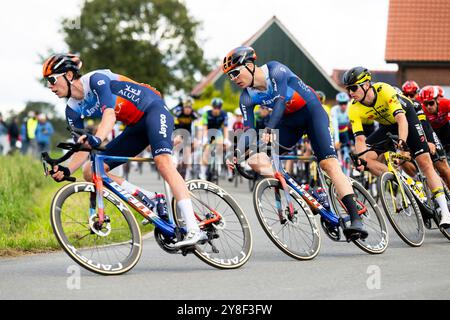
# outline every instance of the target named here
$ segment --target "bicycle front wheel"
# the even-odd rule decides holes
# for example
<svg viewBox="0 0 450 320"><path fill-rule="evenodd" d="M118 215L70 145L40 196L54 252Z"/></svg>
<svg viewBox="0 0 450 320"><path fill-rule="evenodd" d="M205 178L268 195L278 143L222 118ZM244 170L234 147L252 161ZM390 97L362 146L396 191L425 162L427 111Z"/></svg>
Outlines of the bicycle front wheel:
<svg viewBox="0 0 450 320"><path fill-rule="evenodd" d="M246 217L243 211L233 197L220 187L210 182L202 180L191 180L186 183L190 192L195 214L200 223L211 218L212 210L220 214L221 218L219 221L205 225L203 229L208 235L209 241L203 244L196 244L194 254L201 260L210 265L219 269L235 269L244 265L250 257L252 250L252 236L250 226ZM174 215L177 225L181 227L185 226L182 216L177 207L175 199L173 205Z"/></svg>
<svg viewBox="0 0 450 320"><path fill-rule="evenodd" d="M366 207L367 211L360 215L369 234L365 240L359 239L352 242L362 250L370 254L381 254L387 249L389 240L387 225L380 209L371 195L360 183L350 178L349 178L355 195L357 200ZM338 194L333 183L330 188L330 194L334 209L339 212L339 216L344 217L348 214L346 210L338 199ZM351 222L348 220L347 224L350 225Z"/></svg>
<svg viewBox="0 0 450 320"><path fill-rule="evenodd" d="M389 172L385 172L379 179L378 184L378 190L383 208L392 226L401 239L407 244L413 247L418 247L422 245L425 238L424 225L420 210L412 194L407 186L403 184L403 188L405 192L406 199L403 198L398 182L393 173Z"/></svg>
<svg viewBox="0 0 450 320"><path fill-rule="evenodd" d="M93 272L104 275L118 275L129 271L135 266L141 256L142 248L141 232L134 217L126 205L116 196L106 189L103 191L105 222L100 225L96 214L90 215L95 203L95 184L84 182L77 182L65 186L58 191L53 200L51 207L51 222L55 236L66 253L79 265Z"/></svg>
<svg viewBox="0 0 450 320"><path fill-rule="evenodd" d="M319 252L321 243L320 232L318 228L313 214L308 206L297 192L289 186L290 199L294 207L294 214L292 218L289 214L289 206L279 181L272 178L265 178L256 185L253 195L253 200L258 219L265 232L272 242L284 253L293 258L299 260L310 260L316 257Z"/></svg>

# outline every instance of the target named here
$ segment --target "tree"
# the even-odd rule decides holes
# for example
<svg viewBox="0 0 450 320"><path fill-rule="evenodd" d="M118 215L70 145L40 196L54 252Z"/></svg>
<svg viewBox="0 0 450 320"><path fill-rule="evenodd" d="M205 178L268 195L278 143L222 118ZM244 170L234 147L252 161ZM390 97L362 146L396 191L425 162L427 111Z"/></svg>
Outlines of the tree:
<svg viewBox="0 0 450 320"><path fill-rule="evenodd" d="M80 54L84 65L82 70L92 70L104 68L108 68L117 73L128 76L138 81L148 83L165 93L172 92L178 89L190 90L196 82L194 76L199 74L204 75L209 71L208 63L203 59L203 52L196 40L196 33L199 27L199 23L189 16L185 6L180 0L129 0L125 2L118 0L88 0L83 3L80 16L76 19L80 22L76 28L69 22L73 19L64 19L62 31L70 51Z"/></svg>

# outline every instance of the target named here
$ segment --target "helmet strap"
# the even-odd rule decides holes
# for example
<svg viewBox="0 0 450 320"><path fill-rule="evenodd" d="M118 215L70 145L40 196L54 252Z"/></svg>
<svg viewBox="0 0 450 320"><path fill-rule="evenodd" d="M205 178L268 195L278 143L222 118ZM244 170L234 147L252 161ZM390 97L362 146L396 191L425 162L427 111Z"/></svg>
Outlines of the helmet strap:
<svg viewBox="0 0 450 320"><path fill-rule="evenodd" d="M363 102L365 99L369 90L373 88L372 85L366 90L365 91L364 87L361 86L361 88L364 92L364 95L361 101Z"/></svg>
<svg viewBox="0 0 450 320"><path fill-rule="evenodd" d="M66 97L68 100L71 96L71 87L73 82L68 80L65 73L64 75L63 75L63 76L66 81L66 82L68 86L68 93Z"/></svg>
<svg viewBox="0 0 450 320"><path fill-rule="evenodd" d="M254 86L255 76L256 66L257 65L253 64L253 70L250 70L250 68L248 68L247 64L245 64L245 68L249 71L252 76L252 81L250 85L250 87L253 87Z"/></svg>

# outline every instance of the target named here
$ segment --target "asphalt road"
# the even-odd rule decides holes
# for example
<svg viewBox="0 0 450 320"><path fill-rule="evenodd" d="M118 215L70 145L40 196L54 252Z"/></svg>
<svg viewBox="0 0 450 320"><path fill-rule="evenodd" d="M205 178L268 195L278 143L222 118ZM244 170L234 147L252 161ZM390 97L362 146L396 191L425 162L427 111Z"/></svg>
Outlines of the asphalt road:
<svg viewBox="0 0 450 320"><path fill-rule="evenodd" d="M419 248L407 247L391 229L389 247L383 255L370 256L352 244L331 242L322 232L322 245L320 253L314 260L306 262L295 261L278 250L264 234L255 216L247 183L242 184L238 189L226 182L221 182L223 187L234 196L244 209L250 221L254 238L254 252L248 263L238 270L224 271L217 270L205 264L194 256L170 255L162 251L151 237L144 242L144 250L140 261L135 268L125 275L114 277L100 276L81 269L64 252L15 258L0 259L0 299L181 299L225 299L272 299L276 300L297 299L450 299L450 243L436 230L427 232L424 245ZM149 190L162 191L162 186L155 174L147 171L144 176L132 175L131 181L141 185Z"/></svg>

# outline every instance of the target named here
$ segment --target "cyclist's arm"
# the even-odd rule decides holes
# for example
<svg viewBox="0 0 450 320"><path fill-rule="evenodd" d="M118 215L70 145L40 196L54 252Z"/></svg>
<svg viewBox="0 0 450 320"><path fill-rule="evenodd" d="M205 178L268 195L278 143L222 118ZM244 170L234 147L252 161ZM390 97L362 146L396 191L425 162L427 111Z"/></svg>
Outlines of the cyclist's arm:
<svg viewBox="0 0 450 320"><path fill-rule="evenodd" d="M240 108L243 115L243 119L245 127L245 129L254 129L255 127L255 117L254 110L255 106L250 96L247 92L248 91L243 91L243 92L240 97Z"/></svg>
<svg viewBox="0 0 450 320"><path fill-rule="evenodd" d="M360 153L364 152L367 148L366 142L366 138L364 134L360 134L356 136L355 137L355 149L356 153ZM361 157L364 158L364 157L365 156Z"/></svg>
<svg viewBox="0 0 450 320"><path fill-rule="evenodd" d="M398 113L395 117L395 119L398 125L399 141L400 139L406 142L408 137L408 122L406 116L404 112L400 113Z"/></svg>
<svg viewBox="0 0 450 320"><path fill-rule="evenodd" d="M79 129L83 129L84 127L83 120L79 114L73 110L68 106L66 108L66 118L67 122L70 127L74 127ZM74 154L70 160L67 166L69 169L71 173L75 172L78 168L82 166L83 164L87 159L90 153L86 152L79 152L75 154ZM74 136L74 141L77 142L77 140Z"/></svg>
<svg viewBox="0 0 450 320"><path fill-rule="evenodd" d="M434 141L433 132L433 130L430 123L427 118L419 102L414 101L413 104L414 104L414 108L419 119L425 132L426 137L429 142L430 142Z"/></svg>
<svg viewBox="0 0 450 320"><path fill-rule="evenodd" d="M288 79L287 78L288 76L285 68L277 67L271 70L271 79L274 84L275 82L274 89L274 94L275 100L270 120L267 126L268 128L273 129L277 126L283 116L284 112L286 108L286 98L288 85L287 83Z"/></svg>
<svg viewBox="0 0 450 320"><path fill-rule="evenodd" d="M364 131L360 115L359 115L357 106L351 105L350 104L348 114L350 122L352 126L352 130L355 137L355 147L356 153L360 153L366 150L367 149L366 142L366 138L364 134Z"/></svg>
<svg viewBox="0 0 450 320"><path fill-rule="evenodd" d="M90 79L90 85L93 92L98 97L99 103L103 110L101 123L99 125L97 131L95 135L103 141L107 138L108 134L113 130L114 125L116 121L115 109L116 101L110 87L111 80L105 75L99 73L93 74Z"/></svg>

